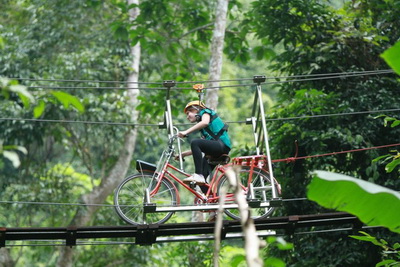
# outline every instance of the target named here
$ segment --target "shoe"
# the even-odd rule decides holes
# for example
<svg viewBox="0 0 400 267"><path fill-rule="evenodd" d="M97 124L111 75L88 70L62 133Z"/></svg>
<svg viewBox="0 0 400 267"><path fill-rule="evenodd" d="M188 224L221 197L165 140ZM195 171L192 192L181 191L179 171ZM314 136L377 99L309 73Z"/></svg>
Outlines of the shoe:
<svg viewBox="0 0 400 267"><path fill-rule="evenodd" d="M187 178L183 179L184 184L185 183L188 183L195 182L197 186L198 185L203 185L205 184L205 180L203 175L194 173L193 175Z"/></svg>

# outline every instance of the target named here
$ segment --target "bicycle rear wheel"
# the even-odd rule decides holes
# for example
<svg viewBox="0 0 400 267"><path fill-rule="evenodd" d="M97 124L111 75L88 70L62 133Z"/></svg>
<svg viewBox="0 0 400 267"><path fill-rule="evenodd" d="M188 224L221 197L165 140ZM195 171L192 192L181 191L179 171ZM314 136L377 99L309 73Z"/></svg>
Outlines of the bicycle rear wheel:
<svg viewBox="0 0 400 267"><path fill-rule="evenodd" d="M126 178L117 188L114 195L114 203L117 214L126 222L132 224L161 224L168 220L173 214L173 212L164 212L144 213L144 203L145 189L149 186L152 179L152 174L136 174ZM176 194L175 187L167 180L163 179L161 182L160 187L154 195L150 197L150 201L158 206L172 206L176 205ZM155 182L151 189L152 191L155 186Z"/></svg>
<svg viewBox="0 0 400 267"><path fill-rule="evenodd" d="M252 181L253 188L257 188L257 190L254 190L254 198L262 204L268 203L272 198L272 189L270 177L268 173L258 168L253 168ZM223 187L228 197L225 204L233 204L234 200L232 187L230 185L227 177L224 174L219 181L217 191L217 195L221 195ZM261 207L259 208L251 208L252 219L259 219L268 217L274 210L274 207ZM250 174L250 167L242 167L239 173L239 180L247 197L249 192L248 187L248 181ZM234 219L240 219L240 215L238 209L226 209L224 212L230 217Z"/></svg>

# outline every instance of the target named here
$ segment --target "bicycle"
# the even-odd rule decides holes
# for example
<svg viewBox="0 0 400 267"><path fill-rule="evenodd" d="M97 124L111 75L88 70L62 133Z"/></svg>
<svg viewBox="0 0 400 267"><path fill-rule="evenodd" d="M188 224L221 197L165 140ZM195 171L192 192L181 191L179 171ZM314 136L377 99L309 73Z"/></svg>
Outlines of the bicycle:
<svg viewBox="0 0 400 267"><path fill-rule="evenodd" d="M249 205L253 211L252 219L259 219L267 217L276 209L269 204L272 199L272 189L271 182L267 168L267 158L263 155L236 157L229 163L230 157L225 155L217 159L211 159L216 166L210 175L209 183L202 189L194 184L186 184L173 173L177 173L181 176L189 177L190 175L182 170L182 158L180 158L181 170L170 163L175 151L174 142L178 139L178 149L180 155L180 139L175 135L169 139L167 148L163 152L157 165L137 160L136 169L140 172L126 178L117 188L114 195L114 203L117 214L126 222L132 224L160 224L165 222L179 209L180 199L179 191L177 186L181 186L195 196L195 205L204 212L217 209L219 200L224 187L226 189L225 214L234 219L239 219L239 213L234 203L234 196L229 186L228 180L225 174L226 169L233 166L242 167L238 174L243 192L247 197ZM274 178L276 192L280 193L280 186Z"/></svg>

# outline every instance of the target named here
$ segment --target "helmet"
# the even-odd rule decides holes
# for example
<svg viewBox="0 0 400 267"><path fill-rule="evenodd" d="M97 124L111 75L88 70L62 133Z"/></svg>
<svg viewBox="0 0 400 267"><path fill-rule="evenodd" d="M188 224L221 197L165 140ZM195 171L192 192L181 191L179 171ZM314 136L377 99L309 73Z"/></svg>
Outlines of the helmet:
<svg viewBox="0 0 400 267"><path fill-rule="evenodd" d="M188 111L186 110L193 106L198 106L202 108L206 108L205 104L202 101L198 100L194 100L196 101L191 101L188 103L187 104L184 109L184 113L185 113Z"/></svg>

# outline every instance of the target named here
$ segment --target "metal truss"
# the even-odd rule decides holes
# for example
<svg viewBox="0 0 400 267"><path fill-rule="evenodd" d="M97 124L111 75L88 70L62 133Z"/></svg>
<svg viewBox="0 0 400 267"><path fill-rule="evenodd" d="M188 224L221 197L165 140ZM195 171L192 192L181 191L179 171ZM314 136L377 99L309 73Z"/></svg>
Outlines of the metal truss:
<svg viewBox="0 0 400 267"><path fill-rule="evenodd" d="M80 244L79 240L107 239L124 238L132 239L132 244L141 245L149 245L157 243L170 242L178 242L208 240L214 240L215 222L193 222L189 223L159 224L118 226L102 226L80 227L76 226L47 228L12 228L0 227L0 247L10 247L16 241L58 241L63 245L72 247ZM318 231L318 227L350 225L350 229L358 230L362 228L362 224L355 216L345 213L337 212L339 213L330 213L310 215L296 215L284 217L278 217L256 220L254 221L259 237L263 237L271 235L276 235L279 230L280 234L291 235L296 234L296 231L301 228L314 231ZM229 220L224 220L221 232L222 240L226 239L243 238L242 231L242 227L239 221Z"/></svg>

